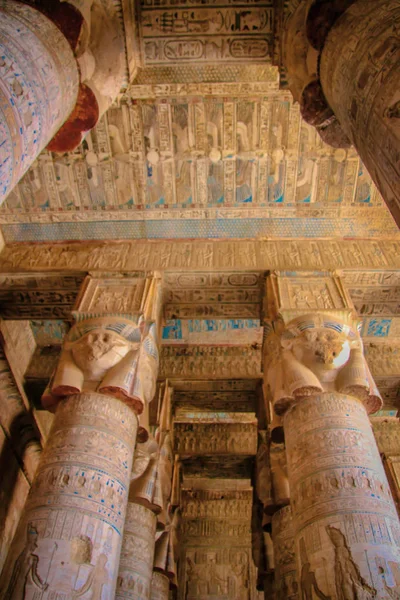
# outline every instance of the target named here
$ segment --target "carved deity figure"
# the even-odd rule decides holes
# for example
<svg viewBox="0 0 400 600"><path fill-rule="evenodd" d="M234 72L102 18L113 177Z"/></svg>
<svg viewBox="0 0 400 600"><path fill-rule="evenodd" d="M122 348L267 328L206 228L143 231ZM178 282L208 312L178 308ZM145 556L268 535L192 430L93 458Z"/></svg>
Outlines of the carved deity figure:
<svg viewBox="0 0 400 600"><path fill-rule="evenodd" d="M355 329L333 317L326 318L310 315L292 321L287 325L280 339L276 336L275 344L270 341L267 347L272 354L267 375L267 380L273 395L274 410L278 414L283 414L296 399L320 393L334 391L355 396L364 402L368 412L374 412L381 407L382 401L364 357L361 338Z"/></svg>
<svg viewBox="0 0 400 600"><path fill-rule="evenodd" d="M326 529L327 533L335 548L335 564L334 568L335 574L335 583L337 598L339 600L371 600L377 597L377 591L368 584L361 575L358 566L354 561L344 535L338 528L329 525Z"/></svg>
<svg viewBox="0 0 400 600"><path fill-rule="evenodd" d="M48 588L48 584L43 582L37 571L38 568L39 558L35 553L37 546L38 534L36 529L30 524L27 525L27 539L26 546L16 560L14 564L13 570L7 590L5 595L4 600L22 600L26 597L27 587L32 584L39 590L44 591Z"/></svg>
<svg viewBox="0 0 400 600"><path fill-rule="evenodd" d="M131 406L140 414L145 404L149 403L154 396L158 367L158 354L155 324L151 324L146 332L144 322L138 324L131 320L118 317L102 317L100 318L89 318L77 323L71 330L66 339L58 365L49 386L42 398L42 405L49 410L54 410L60 398L86 391L96 391L119 398Z"/></svg>

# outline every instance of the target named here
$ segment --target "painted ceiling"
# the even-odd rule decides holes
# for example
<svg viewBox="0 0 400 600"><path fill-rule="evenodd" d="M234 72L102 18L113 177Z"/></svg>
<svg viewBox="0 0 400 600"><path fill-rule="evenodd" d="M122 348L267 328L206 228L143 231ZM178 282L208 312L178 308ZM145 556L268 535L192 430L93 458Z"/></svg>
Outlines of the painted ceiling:
<svg viewBox="0 0 400 600"><path fill-rule="evenodd" d="M331 148L320 140L314 129L301 120L298 105L293 104L290 94L279 89L277 69L269 65L240 67L234 65L228 67L146 68L139 72L136 81L108 112L75 152L64 155L43 153L0 209L0 222L6 242L64 240L170 238L259 238L275 239L306 238L396 238L400 233L355 151Z"/></svg>

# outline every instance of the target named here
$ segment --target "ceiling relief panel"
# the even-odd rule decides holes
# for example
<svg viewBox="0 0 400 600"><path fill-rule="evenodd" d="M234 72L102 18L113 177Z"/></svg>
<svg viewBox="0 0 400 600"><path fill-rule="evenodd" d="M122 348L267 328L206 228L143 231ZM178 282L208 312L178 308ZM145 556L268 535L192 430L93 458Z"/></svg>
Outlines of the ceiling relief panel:
<svg viewBox="0 0 400 600"><path fill-rule="evenodd" d="M298 106L293 105L289 94L278 90L277 71L270 68L259 71L263 78L257 81L141 84L133 85L117 106L111 109L75 152L66 155L42 154L0 209L0 221L6 241L167 238L254 238L395 237L399 234L391 217L354 151L336 150L323 144L313 129L301 121Z"/></svg>
<svg viewBox="0 0 400 600"><path fill-rule="evenodd" d="M141 5L140 34L142 46L142 53L145 65L169 65L191 63L205 63L217 61L239 63L264 62L268 60L272 48L273 30L273 1L255 2L248 1L239 6L234 0L226 1L215 6L214 2L198 0L191 1L189 9L184 0L178 0L171 5L164 0L142 0Z"/></svg>

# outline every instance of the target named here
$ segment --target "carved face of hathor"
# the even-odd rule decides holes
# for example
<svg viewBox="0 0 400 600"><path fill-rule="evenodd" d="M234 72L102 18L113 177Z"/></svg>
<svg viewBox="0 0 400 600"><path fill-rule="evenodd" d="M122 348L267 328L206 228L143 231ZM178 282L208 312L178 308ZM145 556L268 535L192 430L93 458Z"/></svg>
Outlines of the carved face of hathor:
<svg viewBox="0 0 400 600"><path fill-rule="evenodd" d="M82 370L85 375L85 379L95 381L102 377L104 373L113 367L125 357L133 345L117 334L99 328L87 334L73 344L71 349L73 357L78 367Z"/></svg>
<svg viewBox="0 0 400 600"><path fill-rule="evenodd" d="M346 336L335 331L323 328L318 328L305 331L292 342L292 350L294 355L300 362L311 370L316 373L322 373L339 369L343 367L348 361L350 356L350 344Z"/></svg>

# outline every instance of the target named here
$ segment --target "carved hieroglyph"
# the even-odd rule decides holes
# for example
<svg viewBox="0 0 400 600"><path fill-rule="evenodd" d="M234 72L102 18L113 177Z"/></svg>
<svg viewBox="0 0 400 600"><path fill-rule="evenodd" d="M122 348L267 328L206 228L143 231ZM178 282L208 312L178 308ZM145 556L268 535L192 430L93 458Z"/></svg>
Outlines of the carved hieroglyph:
<svg viewBox="0 0 400 600"><path fill-rule="evenodd" d="M400 78L398 66L400 57L398 31L400 24L400 8L397 0L358 0L353 2L342 17L337 20L328 34L321 57L320 68L322 86L328 102L346 134L356 148L398 223L400 218L399 193L400 172L399 163L400 123L400 100L399 96Z"/></svg>
<svg viewBox="0 0 400 600"><path fill-rule="evenodd" d="M298 582L296 567L295 545L291 506L285 506L274 514L272 520L272 537L274 546L275 572L275 588L276 600L297 600L301 597ZM306 594L306 600L313 597Z"/></svg>
<svg viewBox="0 0 400 600"><path fill-rule="evenodd" d="M150 600L168 600L169 596L169 578L165 575L161 573L154 571L152 575L151 584L151 593Z"/></svg>
<svg viewBox="0 0 400 600"><path fill-rule="evenodd" d="M127 598L133 600L149 600L151 596L151 582L153 571L153 566L156 526L157 517L152 510L133 502L129 502L126 515L120 559L116 593L115 598L120 599Z"/></svg>
<svg viewBox="0 0 400 600"><path fill-rule="evenodd" d="M118 570L118 562L125 516L137 425L137 418L133 411L119 400L105 395L91 392L70 397L59 404L51 434L42 457L12 548L9 554L0 587L6 598L34 599L38 593L43 600L67 600L80 597L90 591L92 600L113 600Z"/></svg>
<svg viewBox="0 0 400 600"><path fill-rule="evenodd" d="M55 24L40 12L25 4L11 0L5 0L0 7L0 137L2 141L0 149L0 203L2 202L70 114L74 107L77 98L79 81L78 67L69 43Z"/></svg>
<svg viewBox="0 0 400 600"><path fill-rule="evenodd" d="M383 598L397 598L400 590L396 579L400 566L400 527L396 510L365 407L362 402L353 396L335 393L323 393L304 397L285 414L284 420L291 491L291 503L296 542L297 565L303 597L312 598L313 591L320 598L343 600Z"/></svg>

